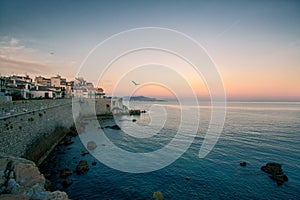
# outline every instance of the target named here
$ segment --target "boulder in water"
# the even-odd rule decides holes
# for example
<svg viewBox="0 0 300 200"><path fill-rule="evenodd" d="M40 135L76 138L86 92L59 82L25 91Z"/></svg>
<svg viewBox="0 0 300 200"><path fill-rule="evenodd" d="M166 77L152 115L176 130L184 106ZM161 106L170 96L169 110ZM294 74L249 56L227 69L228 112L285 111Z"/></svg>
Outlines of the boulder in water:
<svg viewBox="0 0 300 200"><path fill-rule="evenodd" d="M75 126L72 126L67 134L67 136L75 137L79 135L78 134Z"/></svg>
<svg viewBox="0 0 300 200"><path fill-rule="evenodd" d="M157 191L153 193L153 198L155 198L155 200L163 200L163 196L162 192L158 191Z"/></svg>
<svg viewBox="0 0 300 200"><path fill-rule="evenodd" d="M282 185L283 183L288 181L288 177L287 176L283 174L284 175L274 175L270 176L270 178L276 181L278 185Z"/></svg>
<svg viewBox="0 0 300 200"><path fill-rule="evenodd" d="M88 164L86 160L81 160L77 166L76 169L77 174L81 174L88 171L89 169L89 168Z"/></svg>
<svg viewBox="0 0 300 200"><path fill-rule="evenodd" d="M84 150L81 152L82 157L83 156L86 156L84 155L89 154L89 152Z"/></svg>
<svg viewBox="0 0 300 200"><path fill-rule="evenodd" d="M118 125L115 125L111 126L106 126L103 128L109 128L115 130L120 130L121 129Z"/></svg>
<svg viewBox="0 0 300 200"><path fill-rule="evenodd" d="M244 167L248 164L244 161L240 163L241 164L239 165Z"/></svg>
<svg viewBox="0 0 300 200"><path fill-rule="evenodd" d="M96 142L92 141L90 141L87 143L87 147L89 150L93 150L97 148L97 146Z"/></svg>
<svg viewBox="0 0 300 200"><path fill-rule="evenodd" d="M283 173L281 165L277 163L267 163L266 165L261 167L261 171L262 170L267 173L269 174L276 175L282 175Z"/></svg>
<svg viewBox="0 0 300 200"><path fill-rule="evenodd" d="M73 182L71 179L67 179L62 182L62 186L65 188L70 186Z"/></svg>
<svg viewBox="0 0 300 200"><path fill-rule="evenodd" d="M282 185L283 183L288 181L288 178L283 172L281 165L277 163L267 163L266 165L261 167L262 168L260 169L269 174L271 174L270 178L277 182L278 185Z"/></svg>
<svg viewBox="0 0 300 200"><path fill-rule="evenodd" d="M66 146L70 145L74 143L69 137L65 137L63 140L62 144Z"/></svg>
<svg viewBox="0 0 300 200"><path fill-rule="evenodd" d="M67 168L64 168L64 169L60 171L60 177L65 178L71 175L72 175L73 171Z"/></svg>

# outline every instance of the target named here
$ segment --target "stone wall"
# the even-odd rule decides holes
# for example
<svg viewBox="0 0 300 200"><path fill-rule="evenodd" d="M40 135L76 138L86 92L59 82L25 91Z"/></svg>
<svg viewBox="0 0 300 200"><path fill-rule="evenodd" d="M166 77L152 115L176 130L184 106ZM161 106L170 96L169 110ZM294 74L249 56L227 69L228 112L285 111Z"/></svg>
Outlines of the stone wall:
<svg viewBox="0 0 300 200"><path fill-rule="evenodd" d="M33 111L49 108L60 105L69 104L71 101L71 99L57 99L55 100L49 99L45 100L27 100L8 102L1 102L0 107L0 119L4 117L10 117L8 116L18 115L23 113L27 113Z"/></svg>
<svg viewBox="0 0 300 200"><path fill-rule="evenodd" d="M108 115L112 114L111 109L111 99L106 98L103 98L99 99L81 99L77 101L73 101L73 113L75 118L83 117L87 117L101 115Z"/></svg>
<svg viewBox="0 0 300 200"><path fill-rule="evenodd" d="M0 105L0 152L19 157L23 157L33 161L39 164L41 160L66 134L70 127L74 125L74 118L76 119L81 117L101 115L108 115L112 114L111 99L102 98L94 100L90 99L78 100L72 102L72 99L40 100L8 102L2 103ZM72 105L74 109L72 111ZM76 107L78 112L76 112Z"/></svg>
<svg viewBox="0 0 300 200"><path fill-rule="evenodd" d="M19 157L25 157L38 163L41 158L45 154L64 137L66 132L65 130L70 128L74 124L72 112L72 106L71 99L63 99L59 100L41 100L29 101L9 102L0 104L0 107L2 111L2 116L0 116L0 152L1 152Z"/></svg>
<svg viewBox="0 0 300 200"><path fill-rule="evenodd" d="M122 114L120 113L124 114L128 113L127 107L123 105L122 100L121 98L107 98L91 99L85 98L87 99L78 99L77 101L73 101L73 114L75 118L87 117L103 115Z"/></svg>

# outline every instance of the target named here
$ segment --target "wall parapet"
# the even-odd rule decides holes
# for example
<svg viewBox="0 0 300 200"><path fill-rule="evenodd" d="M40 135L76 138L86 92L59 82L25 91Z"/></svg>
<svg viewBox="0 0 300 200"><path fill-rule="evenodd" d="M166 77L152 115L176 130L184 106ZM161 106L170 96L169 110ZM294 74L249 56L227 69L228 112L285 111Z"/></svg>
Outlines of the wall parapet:
<svg viewBox="0 0 300 200"><path fill-rule="evenodd" d="M47 99L43 100L26 100L7 102L1 102L0 105L0 119L1 119L14 116L39 110L42 110L66 104L71 104L72 99L56 99L54 100L50 99Z"/></svg>

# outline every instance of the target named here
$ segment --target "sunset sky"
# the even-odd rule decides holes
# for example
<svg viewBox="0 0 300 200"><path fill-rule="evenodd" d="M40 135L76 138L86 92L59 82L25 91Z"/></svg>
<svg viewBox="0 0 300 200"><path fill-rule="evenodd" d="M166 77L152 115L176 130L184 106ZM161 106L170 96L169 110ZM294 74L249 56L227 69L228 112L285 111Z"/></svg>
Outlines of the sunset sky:
<svg viewBox="0 0 300 200"><path fill-rule="evenodd" d="M86 1L30 1L0 0L0 74L3 75L28 73L33 76L38 75L51 76L59 74L70 80L76 76L84 59L96 45L113 35L129 29L145 27L159 27L171 29L184 33L200 43L217 67L222 78L227 97L231 100L288 100L300 101L300 1L294 1L169 1ZM167 67L156 65L150 65L132 72L120 82L120 86L116 95L130 95L136 88L131 82L132 78L140 83L149 82L149 83L164 79L173 87L187 96L179 74L166 72ZM206 95L204 79L200 81L199 77L193 77L193 71L188 69L185 63L178 62L164 54L160 54L160 58L166 60L165 64L169 64L185 72L198 96ZM120 76L118 70L112 71L99 83L110 95ZM168 96L169 90L164 94L164 89L159 89L160 86L148 84L144 88L139 88L136 93L151 96ZM134 65L130 60L130 56L121 60L118 66ZM96 85L98 80L90 80Z"/></svg>

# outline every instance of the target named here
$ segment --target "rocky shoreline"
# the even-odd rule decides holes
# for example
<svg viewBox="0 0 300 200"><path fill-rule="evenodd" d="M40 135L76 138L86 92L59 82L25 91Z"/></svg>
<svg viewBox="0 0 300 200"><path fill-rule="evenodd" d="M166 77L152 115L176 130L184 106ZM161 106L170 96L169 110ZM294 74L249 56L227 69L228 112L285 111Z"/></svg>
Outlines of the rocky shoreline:
<svg viewBox="0 0 300 200"><path fill-rule="evenodd" d="M41 174L38 168L34 162L27 160L23 158L19 158L7 155L0 153L0 199L11 200L23 199L26 200L48 200L52 199L59 200L69 200L68 196L65 192L59 191L55 191L51 192L46 190L47 182L43 174Z"/></svg>
<svg viewBox="0 0 300 200"><path fill-rule="evenodd" d="M69 200L67 193L58 190L56 191L51 191L51 184L40 171L37 165L41 163L61 140L62 135L64 139L62 141L65 141L66 135L73 136L77 135L75 128L71 128L70 130L66 129L60 129L56 131L60 133L60 138L53 138L57 140L55 141L53 140L50 142L52 147L46 152L39 152L39 146L32 148L30 152L26 152L23 158L17 157L0 152L0 200L26 199L35 200L48 200L52 199L59 200Z"/></svg>

